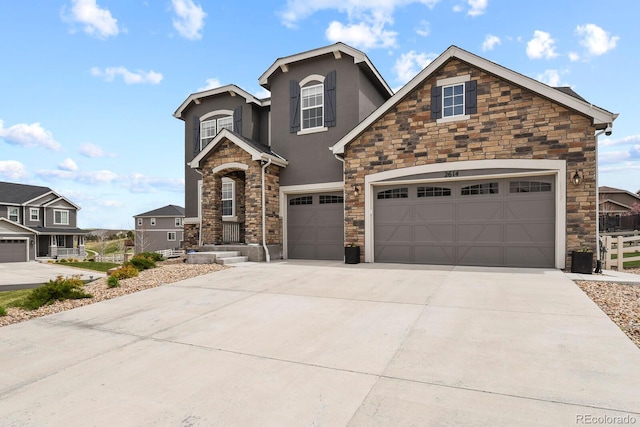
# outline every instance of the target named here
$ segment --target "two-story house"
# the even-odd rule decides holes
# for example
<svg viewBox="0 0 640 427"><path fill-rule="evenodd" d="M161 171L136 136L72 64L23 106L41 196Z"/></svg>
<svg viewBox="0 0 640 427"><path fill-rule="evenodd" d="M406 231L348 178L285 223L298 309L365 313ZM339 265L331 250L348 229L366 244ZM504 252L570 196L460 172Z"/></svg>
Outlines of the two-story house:
<svg viewBox="0 0 640 427"><path fill-rule="evenodd" d="M452 45L394 95L365 54L341 43L277 59L259 78L260 84L271 92L271 99L259 99L232 85L190 95L173 115L185 122L186 197L185 247L199 247L232 243L263 248L264 258L343 259L345 245L358 245L362 261L463 265L567 268L572 251L584 246L595 248L597 231L596 160L597 135L609 131L617 115L590 104L569 88L553 88Z"/></svg>
<svg viewBox="0 0 640 427"><path fill-rule="evenodd" d="M85 258L84 243L85 232L77 227L77 211L81 208L68 199L47 187L28 185L6 182L0 182L0 262L20 262L33 260L37 258L74 258L81 259Z"/></svg>
<svg viewBox="0 0 640 427"><path fill-rule="evenodd" d="M163 207L139 214L134 216L135 223L134 248L134 253L149 252L171 249L178 249L182 247L184 236L183 222L185 214L184 208L176 205L168 205Z"/></svg>
<svg viewBox="0 0 640 427"><path fill-rule="evenodd" d="M602 186L598 188L599 194L599 208L600 230L604 232L629 231L639 230L640 224L640 195L626 190L606 186Z"/></svg>

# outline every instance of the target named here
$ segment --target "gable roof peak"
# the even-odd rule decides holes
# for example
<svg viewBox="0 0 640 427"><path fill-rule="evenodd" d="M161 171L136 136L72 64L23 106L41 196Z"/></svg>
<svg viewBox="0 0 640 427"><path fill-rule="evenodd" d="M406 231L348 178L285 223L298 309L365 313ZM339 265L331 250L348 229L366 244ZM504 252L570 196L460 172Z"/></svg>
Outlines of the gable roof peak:
<svg viewBox="0 0 640 427"><path fill-rule="evenodd" d="M173 116L179 119L184 119L183 113L191 103L199 104L203 98L224 94L228 94L232 96L239 96L245 99L247 103L253 103L259 106L268 105L270 98L261 99L256 97L233 83L226 85L193 93L188 96L173 114Z"/></svg>

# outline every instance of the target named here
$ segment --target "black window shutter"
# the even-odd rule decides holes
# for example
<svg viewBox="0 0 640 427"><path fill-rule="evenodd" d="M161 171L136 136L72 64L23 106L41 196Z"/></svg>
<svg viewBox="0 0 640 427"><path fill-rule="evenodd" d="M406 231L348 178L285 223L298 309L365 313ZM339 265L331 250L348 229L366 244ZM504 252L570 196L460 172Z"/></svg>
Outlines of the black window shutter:
<svg viewBox="0 0 640 427"><path fill-rule="evenodd" d="M194 157L199 153L200 149L200 121L198 116L194 116L193 119L193 153Z"/></svg>
<svg viewBox="0 0 640 427"><path fill-rule="evenodd" d="M473 80L465 82L465 115L477 114L477 80Z"/></svg>
<svg viewBox="0 0 640 427"><path fill-rule="evenodd" d="M431 119L440 119L442 116L442 86L432 86L431 91Z"/></svg>
<svg viewBox="0 0 640 427"><path fill-rule="evenodd" d="M332 127L336 126L336 70L329 72L325 78L324 85L324 127Z"/></svg>
<svg viewBox="0 0 640 427"><path fill-rule="evenodd" d="M300 131L300 87L298 82L294 80L290 80L290 132L293 133Z"/></svg>
<svg viewBox="0 0 640 427"><path fill-rule="evenodd" d="M241 135L242 133L242 105L241 105L237 107L236 107L233 112L233 131Z"/></svg>

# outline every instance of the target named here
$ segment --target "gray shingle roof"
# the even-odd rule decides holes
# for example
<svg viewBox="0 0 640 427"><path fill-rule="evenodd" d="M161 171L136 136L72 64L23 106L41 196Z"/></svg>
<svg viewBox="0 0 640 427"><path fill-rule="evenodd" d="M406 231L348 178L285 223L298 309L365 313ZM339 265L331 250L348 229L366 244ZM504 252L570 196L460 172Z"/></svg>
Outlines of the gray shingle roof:
<svg viewBox="0 0 640 427"><path fill-rule="evenodd" d="M160 217L164 216L171 217L171 216L176 217L184 216L186 210L182 207L174 205L168 205L163 207L133 216L136 217L145 217L149 216L156 217Z"/></svg>
<svg viewBox="0 0 640 427"><path fill-rule="evenodd" d="M555 89L560 91L566 94L574 97L582 101L587 102L589 102L578 94L570 87L554 87Z"/></svg>
<svg viewBox="0 0 640 427"><path fill-rule="evenodd" d="M46 187L6 182L0 182L0 203L22 204L37 197L52 191L50 188Z"/></svg>

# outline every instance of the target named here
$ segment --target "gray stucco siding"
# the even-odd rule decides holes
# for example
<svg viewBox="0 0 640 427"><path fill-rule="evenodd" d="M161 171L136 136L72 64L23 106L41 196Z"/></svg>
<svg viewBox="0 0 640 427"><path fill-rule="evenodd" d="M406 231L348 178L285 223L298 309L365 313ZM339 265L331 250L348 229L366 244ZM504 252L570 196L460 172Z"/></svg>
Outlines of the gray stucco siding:
<svg viewBox="0 0 640 427"><path fill-rule="evenodd" d="M66 229L69 228L73 228L77 226L77 210L63 207L51 207L49 208L45 208L44 226L52 228L62 228ZM54 224L54 210L62 210L68 212L68 224Z"/></svg>
<svg viewBox="0 0 640 427"><path fill-rule="evenodd" d="M364 72L360 68L359 73L359 117L358 122L362 121L367 117L388 99L375 87Z"/></svg>
<svg viewBox="0 0 640 427"><path fill-rule="evenodd" d="M273 150L287 159L290 164L280 172L280 185L294 185L325 182L333 182L342 180L342 164L331 153L329 148L358 123L358 67L353 62L353 58L343 54L341 59L334 59L333 53L302 62L289 64L289 72L283 73L279 70L274 73L270 80L272 97L271 114L271 145ZM289 132L290 100L289 87L290 80L301 81L308 76L316 74L323 76L334 70L336 71L336 126L325 131L301 135Z"/></svg>

